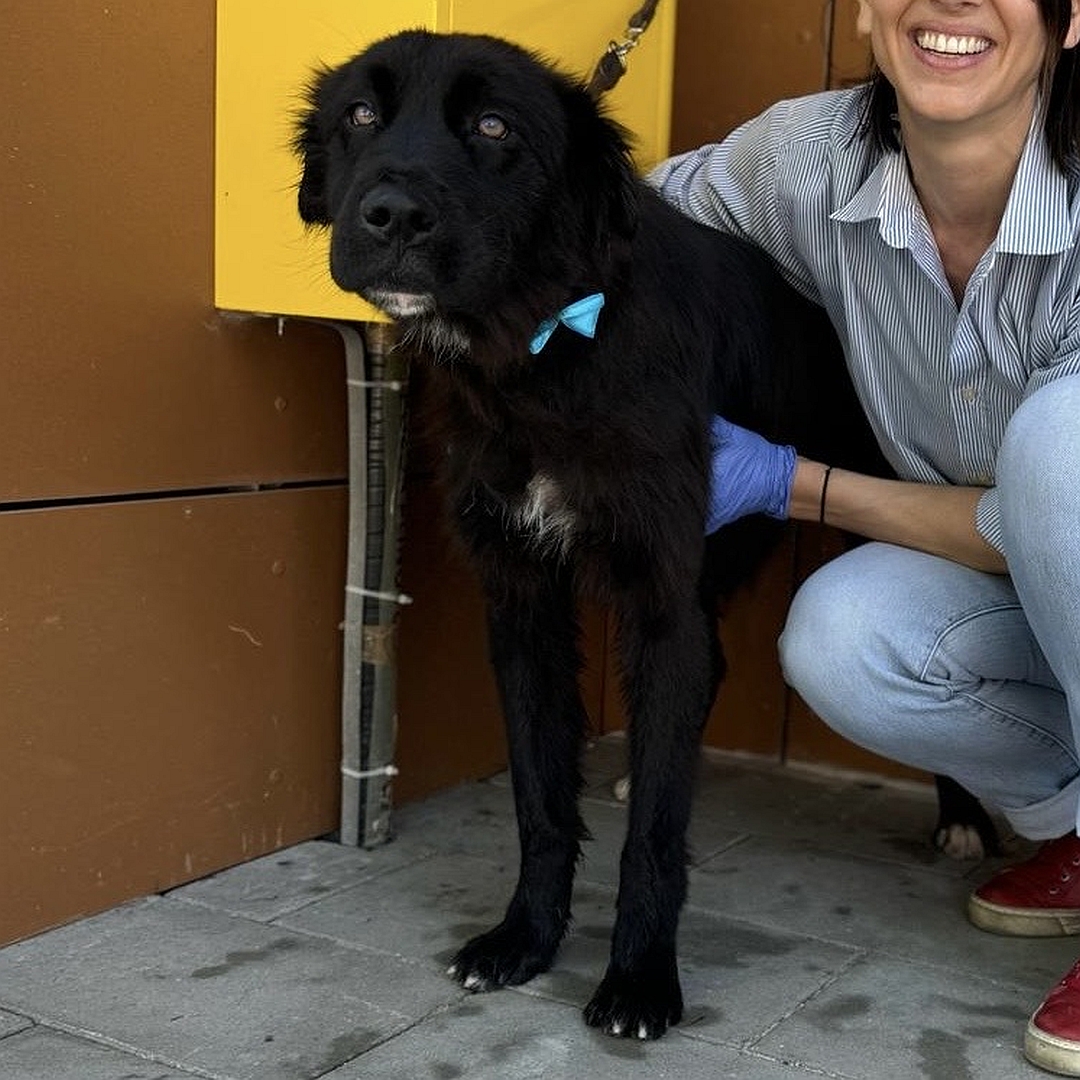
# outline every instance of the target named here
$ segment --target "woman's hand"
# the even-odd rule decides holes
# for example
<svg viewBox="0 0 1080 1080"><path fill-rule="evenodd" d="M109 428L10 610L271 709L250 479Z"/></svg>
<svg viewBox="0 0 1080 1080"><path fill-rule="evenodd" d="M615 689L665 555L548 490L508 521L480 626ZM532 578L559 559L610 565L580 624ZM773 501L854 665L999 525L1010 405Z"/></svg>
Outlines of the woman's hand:
<svg viewBox="0 0 1080 1080"><path fill-rule="evenodd" d="M705 531L711 533L739 518L752 513L763 513L778 520L787 518L797 456L793 447L773 444L757 434L714 415L710 428L712 450L711 485Z"/></svg>

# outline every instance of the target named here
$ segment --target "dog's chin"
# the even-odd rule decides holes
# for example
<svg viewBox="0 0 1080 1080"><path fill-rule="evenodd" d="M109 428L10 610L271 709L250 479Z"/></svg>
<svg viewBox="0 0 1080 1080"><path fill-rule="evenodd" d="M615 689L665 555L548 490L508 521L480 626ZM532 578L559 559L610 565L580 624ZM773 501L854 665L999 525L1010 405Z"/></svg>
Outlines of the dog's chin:
<svg viewBox="0 0 1080 1080"><path fill-rule="evenodd" d="M418 293L375 288L363 290L362 295L368 301L395 320L410 319L433 316L436 308L434 295L427 293Z"/></svg>
<svg viewBox="0 0 1080 1080"><path fill-rule="evenodd" d="M459 327L438 313L435 297L430 293L418 293L380 289L364 289L361 296L396 321L400 321L404 326L406 339L427 350L437 359L446 359L470 353L470 343L468 335Z"/></svg>

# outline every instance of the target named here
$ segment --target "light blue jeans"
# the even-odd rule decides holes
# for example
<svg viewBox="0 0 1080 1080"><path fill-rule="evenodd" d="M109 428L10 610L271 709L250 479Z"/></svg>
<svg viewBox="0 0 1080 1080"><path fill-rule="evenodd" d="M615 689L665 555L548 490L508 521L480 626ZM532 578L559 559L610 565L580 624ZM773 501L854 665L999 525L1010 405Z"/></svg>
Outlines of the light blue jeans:
<svg viewBox="0 0 1080 1080"><path fill-rule="evenodd" d="M1080 454L1080 377L1067 377L1039 389L1013 415L998 455L997 478L1009 578L975 571L945 559L882 543L865 544L825 565L804 583L795 597L779 644L785 679L829 725L855 743L907 765L950 776L1002 813L1020 835L1036 840L1053 838L1077 828L1080 799Z"/></svg>

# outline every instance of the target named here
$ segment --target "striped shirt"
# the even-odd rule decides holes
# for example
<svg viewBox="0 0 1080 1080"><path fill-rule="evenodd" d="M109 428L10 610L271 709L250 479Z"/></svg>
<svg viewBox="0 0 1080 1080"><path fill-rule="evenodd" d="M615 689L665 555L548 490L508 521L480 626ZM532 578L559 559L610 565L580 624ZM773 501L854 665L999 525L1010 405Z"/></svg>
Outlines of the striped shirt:
<svg viewBox="0 0 1080 1080"><path fill-rule="evenodd" d="M649 177L666 198L692 217L747 238L766 251L795 288L825 307L841 339L856 389L885 455L902 480L984 486L975 524L986 541L1001 550L1000 522L994 479L996 453L1011 414L1026 397L1053 378L1080 373L1080 208L1075 175L1067 179L1052 161L1040 124L1029 134L996 239L977 264L959 307L950 289L933 235L911 182L903 153L878 151L869 139L860 137L861 89L827 92L777 104L723 141L662 163Z"/></svg>

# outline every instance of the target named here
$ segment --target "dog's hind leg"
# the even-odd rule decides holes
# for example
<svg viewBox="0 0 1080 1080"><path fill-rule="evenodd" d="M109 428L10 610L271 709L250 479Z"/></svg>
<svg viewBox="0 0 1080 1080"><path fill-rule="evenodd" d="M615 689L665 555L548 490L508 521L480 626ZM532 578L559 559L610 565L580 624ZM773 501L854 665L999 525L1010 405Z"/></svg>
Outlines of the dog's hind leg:
<svg viewBox="0 0 1080 1080"><path fill-rule="evenodd" d="M577 626L568 573L548 568L543 583L527 590L514 588L514 595L489 605L490 650L504 710L521 854L519 882L501 924L468 942L454 958L449 973L467 988L478 991L522 983L549 967L569 923L572 882L584 829L576 806L580 789L580 753L587 719L578 687L580 664Z"/></svg>
<svg viewBox="0 0 1080 1080"><path fill-rule="evenodd" d="M618 907L608 971L585 1011L586 1022L611 1034L644 1039L656 1038L682 1017L682 998L676 961L676 931L687 886L686 834L701 733L719 680L721 661L714 619L697 605L690 605L685 611L659 618L626 612L619 622L625 693L631 718L630 741L631 777L628 831L622 855Z"/></svg>

